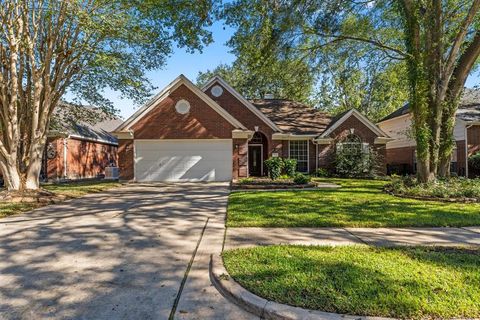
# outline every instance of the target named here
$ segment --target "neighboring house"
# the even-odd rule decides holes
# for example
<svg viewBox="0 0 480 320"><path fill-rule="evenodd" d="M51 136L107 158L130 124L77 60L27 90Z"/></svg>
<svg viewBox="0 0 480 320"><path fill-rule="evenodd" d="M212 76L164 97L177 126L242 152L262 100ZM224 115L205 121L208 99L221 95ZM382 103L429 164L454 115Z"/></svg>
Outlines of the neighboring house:
<svg viewBox="0 0 480 320"><path fill-rule="evenodd" d="M117 119L105 119L100 121L93 125L83 121L78 121L60 118L54 129L49 130L43 161L41 176L42 180L69 180L104 177L105 171L105 167L112 166L117 166L118 159L117 154L118 143L116 137L110 133L124 121ZM89 113L96 112L100 112L92 107L85 107Z"/></svg>
<svg viewBox="0 0 480 320"><path fill-rule="evenodd" d="M472 172L468 167L468 157L475 153L480 151L480 90L466 89L462 97L459 108L456 114L456 119L454 131L454 138L456 142L456 148L453 153L451 167L451 171L460 176L472 176ZM387 143L387 157L388 173L409 174L416 172L416 143L410 132L412 117L408 105L405 105L380 121L377 125L385 132L395 140Z"/></svg>
<svg viewBox="0 0 480 320"><path fill-rule="evenodd" d="M119 139L119 163L121 179L137 181L228 181L251 176L261 176L266 174L264 160L277 156L296 159L298 172L312 173L318 168L332 168L336 143L343 143L346 139L353 140L376 149L378 153L385 155L385 144L390 140L388 136L356 110L350 110L334 118L313 108L289 100L267 99L248 101L222 79L217 76L201 89L196 86L182 74L116 129L114 133Z"/></svg>
<svg viewBox="0 0 480 320"><path fill-rule="evenodd" d="M55 125L51 124L47 137L40 176L40 181L51 181L70 180L94 178L103 178L105 174L105 168L111 166L118 166L118 160L117 152L118 146L117 138L110 133L124 121L117 119L109 119L105 117L93 125L83 121L59 117L57 115L52 122L56 122ZM88 113L98 112L98 110L90 107L86 107ZM3 179L1 171L0 174L0 183L3 184ZM68 107L68 105L63 103L62 108Z"/></svg>

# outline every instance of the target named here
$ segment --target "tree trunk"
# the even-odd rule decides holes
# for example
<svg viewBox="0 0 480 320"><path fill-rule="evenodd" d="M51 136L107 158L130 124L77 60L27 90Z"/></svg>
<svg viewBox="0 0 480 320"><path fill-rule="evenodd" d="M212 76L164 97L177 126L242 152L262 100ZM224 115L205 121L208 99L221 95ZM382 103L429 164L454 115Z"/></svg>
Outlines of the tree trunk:
<svg viewBox="0 0 480 320"><path fill-rule="evenodd" d="M438 171L438 176L442 178L446 178L450 177L450 169L451 157L445 158L442 157L440 160Z"/></svg>
<svg viewBox="0 0 480 320"><path fill-rule="evenodd" d="M43 153L45 145L42 140L42 142L36 142L36 144L31 147L30 158L28 167L26 173L25 188L31 190L36 190L40 189L39 178L42 166Z"/></svg>
<svg viewBox="0 0 480 320"><path fill-rule="evenodd" d="M15 161L5 161L5 162L0 160L0 165L3 175L4 182L5 186L8 191L19 191L23 189L21 174L19 169Z"/></svg>

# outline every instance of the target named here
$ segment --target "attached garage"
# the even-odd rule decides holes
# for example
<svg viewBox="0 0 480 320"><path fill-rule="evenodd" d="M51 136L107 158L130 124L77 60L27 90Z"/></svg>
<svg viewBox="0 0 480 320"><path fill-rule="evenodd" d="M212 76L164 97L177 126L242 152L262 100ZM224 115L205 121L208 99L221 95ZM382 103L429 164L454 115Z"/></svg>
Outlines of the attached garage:
<svg viewBox="0 0 480 320"><path fill-rule="evenodd" d="M134 168L136 181L143 182L166 181L170 182L205 181L230 181L232 178L232 139L197 139L195 140L135 140L134 144L135 152Z"/></svg>

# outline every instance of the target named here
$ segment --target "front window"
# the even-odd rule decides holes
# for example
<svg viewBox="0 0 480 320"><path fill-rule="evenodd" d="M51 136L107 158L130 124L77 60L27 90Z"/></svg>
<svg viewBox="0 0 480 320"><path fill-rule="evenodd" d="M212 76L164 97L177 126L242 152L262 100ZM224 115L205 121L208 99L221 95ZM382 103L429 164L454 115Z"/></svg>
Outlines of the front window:
<svg viewBox="0 0 480 320"><path fill-rule="evenodd" d="M300 172L308 172L308 141L306 140L292 140L290 141L289 142L289 156L291 159L295 159L297 162L297 171Z"/></svg>
<svg viewBox="0 0 480 320"><path fill-rule="evenodd" d="M341 150L345 153L349 155L357 155L361 153L361 152L368 153L368 152L362 143L361 139L357 135L351 134L345 138L345 140L340 143L337 144L337 150Z"/></svg>

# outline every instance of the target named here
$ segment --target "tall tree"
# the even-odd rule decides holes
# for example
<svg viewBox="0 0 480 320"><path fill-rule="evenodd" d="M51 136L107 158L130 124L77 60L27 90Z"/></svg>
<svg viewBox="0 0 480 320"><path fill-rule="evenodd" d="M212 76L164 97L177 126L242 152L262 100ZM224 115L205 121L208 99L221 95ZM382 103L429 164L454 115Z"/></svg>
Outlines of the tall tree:
<svg viewBox="0 0 480 320"><path fill-rule="evenodd" d="M262 17L255 13L250 14L249 10L259 5L268 6L271 12L267 19L273 31L264 43L268 44L269 54L273 51L279 56L305 57L312 64L318 65L318 59L326 49L356 43L363 45L395 63L402 60L407 64L410 109L413 115L413 130L417 145L418 179L424 182L435 179L437 175L447 175L453 146L453 126L460 96L463 90L466 79L480 56L480 0L336 0L318 1L238 0L225 5L224 13L228 22L241 30L233 37L244 38L248 31L255 34L258 25L263 25Z"/></svg>
<svg viewBox="0 0 480 320"><path fill-rule="evenodd" d="M211 0L188 1L182 0L173 2L162 0L134 1L122 0L7 0L0 2L0 167L8 190L38 189L41 161L49 123L56 107L63 94L68 90L87 102L99 106L103 111L111 113L115 111L111 103L102 96L103 89L110 88L120 91L123 95L141 101L149 94L151 87L144 73L162 66L174 43L192 50L201 49L204 44L211 41L211 34L204 29L211 24L210 17L213 5Z"/></svg>
<svg viewBox="0 0 480 320"><path fill-rule="evenodd" d="M244 61L241 56L231 65L219 65L214 69L199 73L197 77L197 84L201 86L214 76L218 74L244 96L250 99L262 98L266 94L272 94L279 99L290 99L306 103L312 103L312 98L311 94L314 84L314 78L307 65L301 61L287 60L281 61L269 59L268 64L264 59L257 63Z"/></svg>

